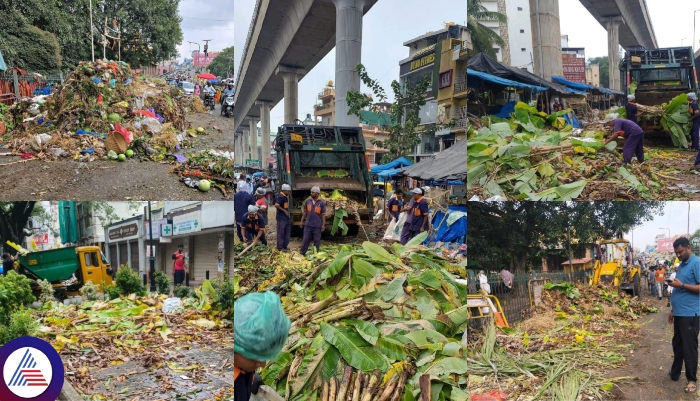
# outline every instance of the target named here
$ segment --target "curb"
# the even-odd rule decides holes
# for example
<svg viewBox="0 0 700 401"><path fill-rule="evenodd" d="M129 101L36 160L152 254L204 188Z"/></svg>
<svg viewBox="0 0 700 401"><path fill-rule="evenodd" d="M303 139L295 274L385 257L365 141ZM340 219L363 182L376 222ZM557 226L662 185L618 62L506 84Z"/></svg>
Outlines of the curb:
<svg viewBox="0 0 700 401"><path fill-rule="evenodd" d="M67 379L64 378L64 382L62 390L58 397L58 401L83 401L83 399L72 386Z"/></svg>

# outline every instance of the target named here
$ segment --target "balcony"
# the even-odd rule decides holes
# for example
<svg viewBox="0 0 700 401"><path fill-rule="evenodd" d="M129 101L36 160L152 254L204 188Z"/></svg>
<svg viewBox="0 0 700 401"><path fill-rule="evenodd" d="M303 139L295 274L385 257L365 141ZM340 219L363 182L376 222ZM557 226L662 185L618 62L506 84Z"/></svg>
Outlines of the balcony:
<svg viewBox="0 0 700 401"><path fill-rule="evenodd" d="M454 87L454 93L455 95L464 93L466 95L467 88L466 71L457 71L456 74L455 82Z"/></svg>
<svg viewBox="0 0 700 401"><path fill-rule="evenodd" d="M333 88L327 87L317 95L319 100L324 100L329 99L335 96L335 89Z"/></svg>
<svg viewBox="0 0 700 401"><path fill-rule="evenodd" d="M456 128L466 129L467 121L467 106L461 106L456 109L455 117L457 120L457 124Z"/></svg>

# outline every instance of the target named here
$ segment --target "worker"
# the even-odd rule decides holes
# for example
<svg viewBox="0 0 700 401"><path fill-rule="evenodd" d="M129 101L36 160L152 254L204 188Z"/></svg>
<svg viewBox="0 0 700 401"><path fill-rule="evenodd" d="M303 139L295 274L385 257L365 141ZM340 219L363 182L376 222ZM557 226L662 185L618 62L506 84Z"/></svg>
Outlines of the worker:
<svg viewBox="0 0 700 401"><path fill-rule="evenodd" d="M285 252L289 252L288 246L290 241L291 233L291 223L289 211L289 195L291 191L291 186L288 184L283 184L281 191L276 200L274 206L277 210L276 218L277 226L277 250Z"/></svg>
<svg viewBox="0 0 700 401"><path fill-rule="evenodd" d="M604 123L610 127L613 127L613 134L611 138L605 141L605 145L621 136L625 139L625 143L623 147L623 159L625 163L631 163L633 157L635 155L640 164L644 162L643 136L643 130L639 125L631 121L617 118L617 114L612 113L605 116Z"/></svg>
<svg viewBox="0 0 700 401"><path fill-rule="evenodd" d="M413 197L412 202L404 209L408 213L406 222L404 225L401 236L401 244L404 245L417 235L428 229L428 214L429 210L428 203L423 197L424 191L420 188L414 188L412 191ZM409 223L408 216L412 216Z"/></svg>
<svg viewBox="0 0 700 401"><path fill-rule="evenodd" d="M283 310L279 296L272 292L246 294L234 302L235 313L234 318L234 401L249 401L255 389L262 382L255 370L265 367L267 361L276 359L286 342L292 324Z"/></svg>
<svg viewBox="0 0 700 401"><path fill-rule="evenodd" d="M691 137L692 141L692 149L699 152L695 162L695 168L698 169L698 165L700 165L700 146L699 142L700 132L700 111L698 107L697 97L695 93L689 93L688 96L689 101L689 105L690 121L692 121Z"/></svg>
<svg viewBox="0 0 700 401"><path fill-rule="evenodd" d="M17 254L14 258L7 253L3 253L2 258L2 270L0 274L6 275L10 272L9 271L14 269L14 263L17 259Z"/></svg>
<svg viewBox="0 0 700 401"><path fill-rule="evenodd" d="M301 225L303 229L303 238L300 253L305 255L313 238L315 249L320 249L320 242L321 234L325 229L326 204L320 197L320 189L317 185L311 188L311 196L305 201L302 212Z"/></svg>
<svg viewBox="0 0 700 401"><path fill-rule="evenodd" d="M268 205L267 201L265 197L266 193L266 189L260 187L258 188L257 188L255 193L256 201L256 205L259 209L260 213L267 219L267 213Z"/></svg>
<svg viewBox="0 0 700 401"><path fill-rule="evenodd" d="M398 221L399 216L404 205L403 193L401 189L396 189L392 197L388 200L386 208L387 215L389 216L388 222L391 223L392 219Z"/></svg>
<svg viewBox="0 0 700 401"><path fill-rule="evenodd" d="M628 95L628 102L625 107L626 111L626 119L635 123L635 124L639 124L637 119L638 115L638 110L637 105L635 101L635 95L630 94L632 95Z"/></svg>
<svg viewBox="0 0 700 401"><path fill-rule="evenodd" d="M257 206L252 205L248 207L248 212L243 227L242 225L243 236L246 242L258 241L267 246L267 242L265 234L266 219L259 211Z"/></svg>
<svg viewBox="0 0 700 401"><path fill-rule="evenodd" d="M666 271L663 264L657 268L657 269L655 273L656 289L656 297L657 295L660 301L663 295L663 288L665 277Z"/></svg>
<svg viewBox="0 0 700 401"><path fill-rule="evenodd" d="M692 252L688 238L680 237L674 241L673 245L675 254L681 260L674 280L668 284L673 290L671 297L671 312L668 317L668 323L673 324L674 332L672 343L674 358L669 374L672 381L677 381L680 377L684 363L687 382L685 392L695 394L697 390L696 379L698 364L698 335L700 331L700 295L700 259Z"/></svg>
<svg viewBox="0 0 700 401"><path fill-rule="evenodd" d="M246 190L244 181L243 186L238 186L236 194L234 196L234 212L238 237L241 242L246 242L242 234L242 227L245 223L248 206L255 205L255 200Z"/></svg>

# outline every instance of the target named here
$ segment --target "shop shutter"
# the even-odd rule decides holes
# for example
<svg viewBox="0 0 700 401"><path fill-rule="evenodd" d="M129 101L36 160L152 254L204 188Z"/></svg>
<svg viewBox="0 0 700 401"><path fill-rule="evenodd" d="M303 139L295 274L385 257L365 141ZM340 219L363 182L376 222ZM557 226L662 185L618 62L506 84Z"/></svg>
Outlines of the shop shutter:
<svg viewBox="0 0 700 401"><path fill-rule="evenodd" d="M120 242L119 244L118 242L119 254L119 260L120 266L123 265L129 264L128 255L127 243L125 242Z"/></svg>
<svg viewBox="0 0 700 401"><path fill-rule="evenodd" d="M191 237L190 248L190 282L191 286L199 286L206 278L206 271L208 270L210 279L216 278L218 271L218 261L217 257L218 253L219 233L212 233L210 234L202 234Z"/></svg>
<svg viewBox="0 0 700 401"><path fill-rule="evenodd" d="M138 240L135 240L130 242L130 248L131 266L134 271L138 272L142 271L141 270L139 255L139 244ZM147 269L142 270L146 272Z"/></svg>
<svg viewBox="0 0 700 401"><path fill-rule="evenodd" d="M116 271L119 267L117 259L117 248L116 244L113 244L109 245L109 253L110 257L109 258L109 262L111 266L114 270L116 273Z"/></svg>

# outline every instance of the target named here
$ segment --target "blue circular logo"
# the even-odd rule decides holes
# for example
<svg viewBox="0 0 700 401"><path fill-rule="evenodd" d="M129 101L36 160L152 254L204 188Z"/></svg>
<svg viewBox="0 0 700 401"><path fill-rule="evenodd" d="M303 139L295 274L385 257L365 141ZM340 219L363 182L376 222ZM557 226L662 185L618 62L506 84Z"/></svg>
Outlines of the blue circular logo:
<svg viewBox="0 0 700 401"><path fill-rule="evenodd" d="M2 380L0 380L0 401L24 401L28 400L43 401L55 401L58 397L64 384L64 369L62 361L56 350L46 341L33 337L20 337L9 342L0 348L0 373L2 373Z"/></svg>

